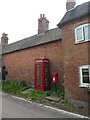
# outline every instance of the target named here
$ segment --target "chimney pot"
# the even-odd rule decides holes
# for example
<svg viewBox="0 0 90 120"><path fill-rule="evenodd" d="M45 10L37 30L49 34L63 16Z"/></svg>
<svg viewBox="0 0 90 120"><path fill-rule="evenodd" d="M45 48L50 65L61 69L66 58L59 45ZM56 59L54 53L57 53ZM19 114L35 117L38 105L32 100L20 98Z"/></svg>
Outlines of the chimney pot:
<svg viewBox="0 0 90 120"><path fill-rule="evenodd" d="M74 8L76 4L76 0L67 0L66 5L66 10L68 11Z"/></svg>
<svg viewBox="0 0 90 120"><path fill-rule="evenodd" d="M48 30L49 26L49 22L45 16L45 14L40 14L40 18L38 20L38 34L42 33Z"/></svg>
<svg viewBox="0 0 90 120"><path fill-rule="evenodd" d="M1 39L1 44L3 45L7 45L8 43L8 34L3 33Z"/></svg>
<svg viewBox="0 0 90 120"><path fill-rule="evenodd" d="M42 14L40 14L40 18L42 18Z"/></svg>
<svg viewBox="0 0 90 120"><path fill-rule="evenodd" d="M5 33L4 34L3 32L2 37L5 37Z"/></svg>
<svg viewBox="0 0 90 120"><path fill-rule="evenodd" d="M45 18L45 14L43 14L43 18Z"/></svg>

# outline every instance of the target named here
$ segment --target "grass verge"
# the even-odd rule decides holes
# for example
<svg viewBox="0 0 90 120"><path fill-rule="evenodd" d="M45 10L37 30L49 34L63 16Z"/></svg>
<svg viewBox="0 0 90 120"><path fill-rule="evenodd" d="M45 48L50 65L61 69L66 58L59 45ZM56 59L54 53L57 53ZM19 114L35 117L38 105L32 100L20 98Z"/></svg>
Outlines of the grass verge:
<svg viewBox="0 0 90 120"><path fill-rule="evenodd" d="M14 94L18 94L22 92L22 91L26 89L27 86L26 85L23 81L19 81L13 80L14 81L2 82L2 90L6 92Z"/></svg>
<svg viewBox="0 0 90 120"><path fill-rule="evenodd" d="M68 111L76 113L83 115L88 116L88 108L85 108L81 106L77 107L79 106L75 106L64 99L64 90L57 90L56 93L54 89L52 89L47 91L33 90L33 88L30 92L26 93L22 92L28 88L28 87L25 83L24 81L20 81L12 80L14 81L4 82L1 84L0 83L0 88L2 88L2 90L8 93L21 97L26 98L26 99L38 102L44 104L54 107ZM47 101L43 98L45 98L45 96L55 96L60 98L60 102Z"/></svg>

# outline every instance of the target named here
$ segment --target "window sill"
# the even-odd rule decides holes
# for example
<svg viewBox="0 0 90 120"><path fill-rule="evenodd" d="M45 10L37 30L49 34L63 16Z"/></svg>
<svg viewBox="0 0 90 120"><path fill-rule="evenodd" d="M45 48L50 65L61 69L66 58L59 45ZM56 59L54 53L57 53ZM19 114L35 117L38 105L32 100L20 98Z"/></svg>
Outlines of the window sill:
<svg viewBox="0 0 90 120"><path fill-rule="evenodd" d="M82 88L86 88L90 87L90 85L81 85L78 87Z"/></svg>
<svg viewBox="0 0 90 120"><path fill-rule="evenodd" d="M90 40L86 41L82 41L73 43L76 45L76 44L80 44L88 42L90 42Z"/></svg>

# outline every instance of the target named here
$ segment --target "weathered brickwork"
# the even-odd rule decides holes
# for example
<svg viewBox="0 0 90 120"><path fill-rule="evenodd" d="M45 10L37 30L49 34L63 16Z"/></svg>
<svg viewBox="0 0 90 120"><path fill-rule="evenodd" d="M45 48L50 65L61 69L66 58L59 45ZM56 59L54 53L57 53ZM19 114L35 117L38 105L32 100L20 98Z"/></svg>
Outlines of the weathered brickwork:
<svg viewBox="0 0 90 120"><path fill-rule="evenodd" d="M80 83L79 68L81 66L90 64L90 62L88 58L89 54L89 53L88 49L89 51L90 42L81 43L77 44L75 44L75 28L80 25L90 22L88 18L84 19L82 19L75 21L74 21L71 23L69 23L63 27L62 28L62 36L63 52L63 60L64 76L64 80L65 94L66 98L71 99L83 101L87 102L88 101L88 97L89 97L85 89L86 88L83 88L79 87Z"/></svg>
<svg viewBox="0 0 90 120"><path fill-rule="evenodd" d="M89 8L88 10L84 8L88 8L87 6L90 5L90 3L86 3L81 5L82 6L76 6L76 8L74 9L72 9L76 3L75 0L72 1L74 2L69 3L68 4L69 0L67 0L66 8L68 10L65 15L57 26L62 29L60 31L60 37L57 39L62 38L62 40L55 40L58 34L57 35L57 30L55 33L56 36L53 40L53 32L48 31L49 25L48 27L49 21L48 22L43 13L43 17L41 13L40 18L38 21L38 28L39 26L38 32L41 33L47 31L46 34L45 40L50 37L51 43L47 43L42 45L38 45L31 48L21 50L12 52L13 53L8 53L3 55L3 65L5 65L8 69L8 74L7 79L12 80L17 79L15 80L23 79L30 83L33 83L34 85L34 69L35 59L41 57L47 57L50 61L50 70L51 76L53 72L57 72L59 77L59 79L58 88L62 88L63 83L64 84L65 94L65 98L68 99L79 101L86 102L88 103L90 99L90 93L89 95L84 87L80 87L80 78L79 67L85 65L90 65L90 41L87 42L75 43L75 28L81 25L85 24L90 23L90 13ZM88 15L89 17L85 17ZM6 36L2 37L3 38Z"/></svg>
<svg viewBox="0 0 90 120"><path fill-rule="evenodd" d="M35 59L39 57L44 57L46 53L46 57L50 60L51 74L53 73L51 72L57 72L59 75L59 88L61 84L62 79L63 81L62 74L62 65L63 67L62 62L63 61L62 58L63 55L62 50L62 43L60 39L59 41L55 42L42 45L37 46L32 48L27 49L18 51L3 55L3 63L8 69L8 79L10 79L10 80L23 78L24 79L28 82L33 83L34 81L34 69Z"/></svg>

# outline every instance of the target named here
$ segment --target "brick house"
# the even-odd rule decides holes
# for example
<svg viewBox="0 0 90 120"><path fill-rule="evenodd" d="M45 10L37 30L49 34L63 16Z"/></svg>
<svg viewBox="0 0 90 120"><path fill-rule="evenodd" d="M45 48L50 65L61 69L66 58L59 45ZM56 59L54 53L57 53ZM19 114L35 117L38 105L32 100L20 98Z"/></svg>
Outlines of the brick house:
<svg viewBox="0 0 90 120"><path fill-rule="evenodd" d="M16 79L24 78L27 82L32 83L34 83L34 69L35 59L39 57L47 57L50 61L50 69L51 75L54 71L58 73L59 79L58 88L63 88L63 84L64 82L65 96L66 98L70 100L80 101L88 103L88 101L90 98L90 96L85 89L89 85L90 81L90 70L89 49L89 41L90 37L88 33L90 28L90 2L87 2L75 7L76 2L73 0L71 2L67 0L66 7L67 11L62 19L58 24L58 28L56 28L49 30L49 22L45 16L43 13L43 15L41 14L39 19L38 20L38 34L35 35L13 43L12 44L8 44L8 39L7 34L4 33L1 38L1 43L3 47L3 50L2 55L3 53L2 62L3 60L2 65L4 65L8 68L8 72L7 79L11 80Z"/></svg>
<svg viewBox="0 0 90 120"><path fill-rule="evenodd" d="M67 8L67 12L66 13L60 22L59 21L58 27L61 29L62 33L61 37L62 37L63 55L63 61L64 77L64 81L65 95L67 99L71 99L76 100L88 102L90 99L90 95L88 95L85 89L89 84L87 83L90 83L90 61L89 56L90 52L89 48L90 44L90 1L85 3L84 3L72 9L71 10ZM69 4L71 3L66 3Z"/></svg>
<svg viewBox="0 0 90 120"><path fill-rule="evenodd" d="M38 20L38 34L35 35L13 43L8 45L7 46L8 41L7 34L5 37L5 32L2 36L1 41L3 45L3 65L4 65L8 68L8 72L7 79L11 80L16 79L16 80L19 79L23 78L24 79L28 82L33 84L34 82L34 69L35 59L41 57L48 57L46 58L50 59L50 67L51 67L50 71L52 75L52 72L57 72L59 76L59 79L60 81L58 86L61 88L62 88L62 85L63 79L61 75L62 71L62 66L63 68L62 61L63 61L62 58L63 55L62 50L62 44L60 32L59 28L55 28L50 30L48 30L49 26L49 22L46 18L45 15L40 15L40 18Z"/></svg>

